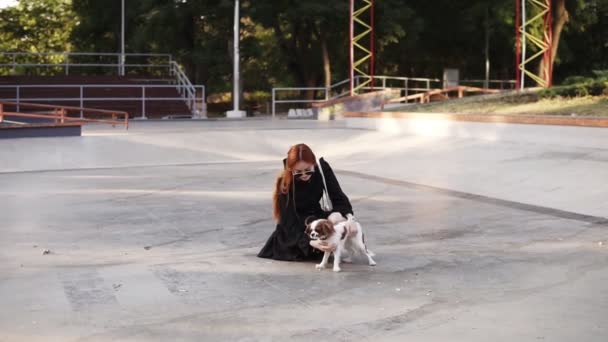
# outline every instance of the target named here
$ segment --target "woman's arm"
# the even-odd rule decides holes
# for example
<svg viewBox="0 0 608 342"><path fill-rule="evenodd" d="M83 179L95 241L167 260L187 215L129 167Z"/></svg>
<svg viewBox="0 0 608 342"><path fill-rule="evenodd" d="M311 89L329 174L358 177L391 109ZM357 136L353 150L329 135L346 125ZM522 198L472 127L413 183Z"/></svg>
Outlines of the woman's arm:
<svg viewBox="0 0 608 342"><path fill-rule="evenodd" d="M344 193L341 188L337 179L332 169L328 163L322 158L319 161L323 170L325 176L327 187L328 192L333 205L333 212L340 212L345 218L349 214L353 214L353 209L348 197Z"/></svg>

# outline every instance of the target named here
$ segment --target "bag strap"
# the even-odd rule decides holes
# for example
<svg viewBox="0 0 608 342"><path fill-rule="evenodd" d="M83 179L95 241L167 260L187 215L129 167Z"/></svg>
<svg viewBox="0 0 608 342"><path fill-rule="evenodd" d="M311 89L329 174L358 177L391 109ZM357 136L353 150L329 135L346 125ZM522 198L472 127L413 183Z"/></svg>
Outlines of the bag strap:
<svg viewBox="0 0 608 342"><path fill-rule="evenodd" d="M325 209L329 209L330 211L333 209L333 205L329 196L328 189L326 184L326 180L324 175L323 168L321 163L321 159L318 159L317 164L318 164L320 173L322 177L323 182L324 190L325 201L327 201L328 207Z"/></svg>

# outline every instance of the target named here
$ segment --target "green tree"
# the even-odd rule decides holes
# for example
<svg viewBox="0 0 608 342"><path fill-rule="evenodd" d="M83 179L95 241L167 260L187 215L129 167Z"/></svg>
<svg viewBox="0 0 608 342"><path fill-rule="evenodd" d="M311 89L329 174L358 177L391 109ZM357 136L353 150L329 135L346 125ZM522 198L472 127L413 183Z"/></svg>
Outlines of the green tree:
<svg viewBox="0 0 608 342"><path fill-rule="evenodd" d="M574 0L565 2L566 17L567 19L561 35L559 46L555 47L555 80L560 81L571 75L592 75L592 70L608 69L608 1L604 0Z"/></svg>
<svg viewBox="0 0 608 342"><path fill-rule="evenodd" d="M297 85L311 87L329 84L348 77L349 63L349 1L333 1L315 0L301 1L281 0L279 1L262 1L252 2L251 11L252 19L267 28L272 29L279 48L281 58ZM394 0L376 1L376 18L382 18L376 21L376 50L378 58L377 66L391 65L390 60L383 60L385 56L390 57L389 50L397 46L408 30L413 13L402 1ZM385 66L379 70L387 70ZM309 92L310 98L314 92Z"/></svg>
<svg viewBox="0 0 608 342"><path fill-rule="evenodd" d="M59 52L70 51L71 47L69 39L71 31L78 23L75 15L71 10L70 0L20 0L17 5L0 10L0 51L7 52ZM18 62L41 63L59 63L63 60L60 55L42 57L19 57ZM40 73L51 73L53 69L45 68L36 71ZM31 68L22 72L34 72ZM11 62L5 59L5 63Z"/></svg>

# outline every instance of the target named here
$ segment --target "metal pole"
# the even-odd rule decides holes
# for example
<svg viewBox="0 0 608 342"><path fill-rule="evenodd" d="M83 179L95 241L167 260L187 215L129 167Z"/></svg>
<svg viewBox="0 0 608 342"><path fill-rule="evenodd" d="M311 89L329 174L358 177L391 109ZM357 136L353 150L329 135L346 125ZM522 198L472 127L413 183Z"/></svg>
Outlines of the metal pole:
<svg viewBox="0 0 608 342"><path fill-rule="evenodd" d="M205 118L207 117L207 113L206 98L206 88L203 84L202 89L201 108L202 108L201 110Z"/></svg>
<svg viewBox="0 0 608 342"><path fill-rule="evenodd" d="M141 119L146 119L145 101L145 86L142 86L142 110Z"/></svg>
<svg viewBox="0 0 608 342"><path fill-rule="evenodd" d="M521 46L522 48L521 57L521 61L522 65L525 65L526 61L526 29L525 25L526 21L526 1L528 0L521 0L522 7L521 8L522 30L521 34L522 40ZM525 74L522 69L522 73L520 76L520 89L524 89L525 83Z"/></svg>
<svg viewBox="0 0 608 342"><path fill-rule="evenodd" d="M83 118L83 113L82 108L84 107L83 102L83 87L81 84L80 89L80 109L81 107L80 114L80 118Z"/></svg>
<svg viewBox="0 0 608 342"><path fill-rule="evenodd" d="M552 5L552 1L547 1L548 11L546 15L545 28L545 39L547 40L548 46L544 56L546 69L547 87L551 87L553 78L553 61L552 57L553 43L553 28L552 23L553 19L552 16L553 10ZM546 33L548 29L548 34Z"/></svg>
<svg viewBox="0 0 608 342"><path fill-rule="evenodd" d="M273 87L272 92L272 117L275 118L275 90Z"/></svg>
<svg viewBox="0 0 608 342"><path fill-rule="evenodd" d="M488 89L489 87L490 67L489 50L490 36L489 29L490 31L489 17L489 6L486 6L485 17L485 77L484 88Z"/></svg>
<svg viewBox="0 0 608 342"><path fill-rule="evenodd" d="M371 28L370 33L370 52L371 50L370 59L370 63L369 67L370 71L370 77L371 91L375 90L374 89L374 73L375 62L374 39L374 30L375 32L374 23L374 0L371 0L370 15L370 24Z"/></svg>
<svg viewBox="0 0 608 342"><path fill-rule="evenodd" d="M17 86L16 91L16 111L19 112L20 110L20 86Z"/></svg>
<svg viewBox="0 0 608 342"><path fill-rule="evenodd" d="M121 47L120 68L120 75L123 76L125 75L125 0L121 0Z"/></svg>
<svg viewBox="0 0 608 342"><path fill-rule="evenodd" d="M350 0L350 28L349 26L350 34L349 38L350 42L350 68L349 72L350 80L350 96L354 96L354 71L353 67L354 63L354 47L353 43L354 35L354 22L353 18L354 12L354 0Z"/></svg>
<svg viewBox="0 0 608 342"><path fill-rule="evenodd" d="M521 51L520 28L521 19L520 17L521 9L521 5L520 0L515 0L515 11L516 9L515 26L516 31L515 34L516 38L515 45L516 56L515 57L516 70L515 71L516 75L515 80L515 90L519 89L520 75L520 65Z"/></svg>
<svg viewBox="0 0 608 342"><path fill-rule="evenodd" d="M240 79L239 70L239 20L239 0L235 0L234 17L234 27L233 38L234 42L233 45L234 53L233 70L234 76L233 83L233 90L234 94L233 99L233 111L238 113L239 109L239 83Z"/></svg>

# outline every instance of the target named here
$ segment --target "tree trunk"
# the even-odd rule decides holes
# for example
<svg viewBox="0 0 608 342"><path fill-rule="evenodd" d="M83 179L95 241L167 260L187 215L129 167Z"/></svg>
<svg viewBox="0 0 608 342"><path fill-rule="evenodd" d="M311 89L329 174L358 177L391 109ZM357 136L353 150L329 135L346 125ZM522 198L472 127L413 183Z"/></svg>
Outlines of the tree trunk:
<svg viewBox="0 0 608 342"><path fill-rule="evenodd" d="M308 75L306 81L306 87L315 87L317 83L316 84L316 79L314 75ZM315 98L315 94L316 90L306 90L305 93L305 98L308 100L314 100Z"/></svg>
<svg viewBox="0 0 608 342"><path fill-rule="evenodd" d="M326 88L330 88L331 86L331 70L330 59L327 46L327 41L325 35L326 34L321 33L321 37L322 55L323 60L324 78L324 84Z"/></svg>
<svg viewBox="0 0 608 342"><path fill-rule="evenodd" d="M551 69L552 69L558 49L559 45L560 38L564 27L569 20L569 14L566 8L566 0L555 0L553 3L553 23L552 27L553 35L552 39L551 60ZM540 63L538 72L538 76L543 78L542 71L545 67L545 62L543 58Z"/></svg>

